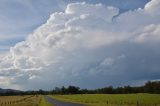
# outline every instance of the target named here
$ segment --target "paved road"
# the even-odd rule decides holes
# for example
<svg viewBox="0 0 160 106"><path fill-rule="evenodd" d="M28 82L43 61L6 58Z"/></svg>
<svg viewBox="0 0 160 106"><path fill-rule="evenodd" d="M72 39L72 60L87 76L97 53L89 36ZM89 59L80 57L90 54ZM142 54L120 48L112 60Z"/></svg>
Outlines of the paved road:
<svg viewBox="0 0 160 106"><path fill-rule="evenodd" d="M74 103L66 102L61 101L53 99L47 96L45 96L46 101L47 101L55 106L85 106L83 105Z"/></svg>

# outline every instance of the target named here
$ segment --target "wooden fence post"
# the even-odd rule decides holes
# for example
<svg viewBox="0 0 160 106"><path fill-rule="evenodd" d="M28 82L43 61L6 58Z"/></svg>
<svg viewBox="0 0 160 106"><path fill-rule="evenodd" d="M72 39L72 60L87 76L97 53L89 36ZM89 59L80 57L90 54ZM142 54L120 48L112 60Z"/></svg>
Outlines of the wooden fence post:
<svg viewBox="0 0 160 106"><path fill-rule="evenodd" d="M137 100L137 106L139 106L139 102Z"/></svg>

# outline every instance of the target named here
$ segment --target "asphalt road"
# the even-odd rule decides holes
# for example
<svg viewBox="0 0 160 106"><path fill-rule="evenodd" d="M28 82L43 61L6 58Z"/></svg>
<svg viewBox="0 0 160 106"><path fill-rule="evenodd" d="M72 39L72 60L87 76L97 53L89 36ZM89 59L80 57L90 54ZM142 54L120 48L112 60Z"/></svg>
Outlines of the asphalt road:
<svg viewBox="0 0 160 106"><path fill-rule="evenodd" d="M79 104L73 103L60 101L58 100L56 100L47 96L45 96L46 101L54 105L55 106L85 106L81 104Z"/></svg>

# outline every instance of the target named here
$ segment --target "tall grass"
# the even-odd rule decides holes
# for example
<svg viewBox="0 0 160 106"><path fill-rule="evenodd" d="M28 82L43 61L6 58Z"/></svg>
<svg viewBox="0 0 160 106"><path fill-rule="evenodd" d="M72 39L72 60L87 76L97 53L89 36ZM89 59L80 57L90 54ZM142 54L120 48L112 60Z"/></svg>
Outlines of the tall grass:
<svg viewBox="0 0 160 106"><path fill-rule="evenodd" d="M36 96L31 95L29 96L0 96L0 106L49 106L45 101L43 98L43 96L34 95Z"/></svg>
<svg viewBox="0 0 160 106"><path fill-rule="evenodd" d="M52 95L51 97L56 99L66 101L80 103L85 104L89 106L160 106L160 95L158 94L81 94L79 95L54 95L54 96Z"/></svg>

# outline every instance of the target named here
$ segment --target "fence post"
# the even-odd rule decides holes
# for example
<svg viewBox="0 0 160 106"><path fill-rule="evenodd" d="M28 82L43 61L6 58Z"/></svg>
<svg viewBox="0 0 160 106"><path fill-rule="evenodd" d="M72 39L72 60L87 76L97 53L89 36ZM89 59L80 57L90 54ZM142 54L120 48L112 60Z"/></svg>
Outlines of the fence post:
<svg viewBox="0 0 160 106"><path fill-rule="evenodd" d="M139 102L137 100L137 106L139 106Z"/></svg>

